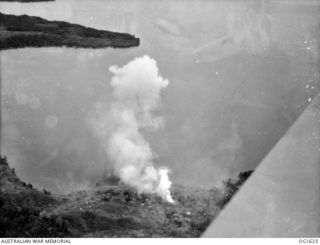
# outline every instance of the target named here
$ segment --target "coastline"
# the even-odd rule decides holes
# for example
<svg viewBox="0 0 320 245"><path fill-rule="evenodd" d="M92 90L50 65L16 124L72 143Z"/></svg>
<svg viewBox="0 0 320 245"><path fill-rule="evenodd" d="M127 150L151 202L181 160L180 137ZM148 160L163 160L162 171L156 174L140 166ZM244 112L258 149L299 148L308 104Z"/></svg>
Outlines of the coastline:
<svg viewBox="0 0 320 245"><path fill-rule="evenodd" d="M114 32L86 27L78 24L74 24L62 21L50 21L39 17L24 15L19 16L0 13L0 50L30 47L59 47L90 48L106 48L110 47L115 48L126 48L139 46L140 42L140 39L131 34Z"/></svg>

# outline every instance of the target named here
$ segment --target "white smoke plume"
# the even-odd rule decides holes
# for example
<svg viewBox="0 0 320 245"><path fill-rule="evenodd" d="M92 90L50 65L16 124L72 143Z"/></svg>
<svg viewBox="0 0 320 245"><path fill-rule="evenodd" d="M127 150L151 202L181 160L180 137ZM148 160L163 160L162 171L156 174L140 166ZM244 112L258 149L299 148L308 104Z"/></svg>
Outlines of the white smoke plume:
<svg viewBox="0 0 320 245"><path fill-rule="evenodd" d="M112 120L112 125L108 132L104 137L108 137L107 150L108 156L112 163L114 172L123 182L135 188L141 193L153 193L161 197L168 202L174 202L171 196L170 189L171 183L168 176L168 168L156 168L153 163L154 159L154 154L149 144L144 137L141 130L147 128L156 129L162 126L163 122L161 118L153 116L153 112L158 106L160 102L160 91L169 85L169 81L162 78L159 74L156 61L148 56L144 56L135 59L122 67L112 66L108 69L114 74L111 81L111 86L113 89L113 100L107 120Z"/></svg>

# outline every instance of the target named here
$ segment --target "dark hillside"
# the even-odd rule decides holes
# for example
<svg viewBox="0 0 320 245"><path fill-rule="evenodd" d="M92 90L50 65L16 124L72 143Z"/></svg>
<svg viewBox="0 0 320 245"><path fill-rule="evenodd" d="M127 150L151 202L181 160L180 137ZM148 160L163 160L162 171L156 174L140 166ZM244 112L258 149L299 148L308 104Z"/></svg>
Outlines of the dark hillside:
<svg viewBox="0 0 320 245"><path fill-rule="evenodd" d="M209 190L178 185L173 185L172 194L175 204L167 203L155 195L138 194L134 189L122 184L110 185L101 182L85 191L74 192L67 195L55 195L45 190L41 191L33 188L31 184L27 184L18 179L14 171L8 165L6 158L1 158L0 167L0 211L1 215L0 226L0 237L199 237L213 219L217 216L228 193L228 188L224 191L213 188Z"/></svg>

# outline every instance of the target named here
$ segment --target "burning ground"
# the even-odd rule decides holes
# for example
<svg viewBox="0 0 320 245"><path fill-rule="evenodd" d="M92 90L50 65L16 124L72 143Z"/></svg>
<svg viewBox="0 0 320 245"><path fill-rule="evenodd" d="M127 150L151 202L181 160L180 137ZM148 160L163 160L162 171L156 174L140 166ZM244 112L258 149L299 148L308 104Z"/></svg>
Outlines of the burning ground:
<svg viewBox="0 0 320 245"><path fill-rule="evenodd" d="M209 190L178 185L173 185L171 191L175 204L169 203L154 194L138 194L136 190L118 181L102 181L84 191L74 192L67 195L52 194L45 190L40 191L21 181L16 175L14 170L9 167L6 158L1 157L0 168L0 237L199 237L206 228L241 185L250 175L251 171L240 174L237 179L225 181L225 189L210 188Z"/></svg>

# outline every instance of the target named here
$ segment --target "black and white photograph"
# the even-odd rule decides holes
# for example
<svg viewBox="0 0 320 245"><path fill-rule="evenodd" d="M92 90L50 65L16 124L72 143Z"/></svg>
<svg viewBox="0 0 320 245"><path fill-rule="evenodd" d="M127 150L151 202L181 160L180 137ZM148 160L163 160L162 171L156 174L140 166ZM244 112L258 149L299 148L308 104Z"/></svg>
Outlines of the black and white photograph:
<svg viewBox="0 0 320 245"><path fill-rule="evenodd" d="M294 244L320 243L320 0L0 0L0 86L1 90L0 167L0 244L34 243L33 238L43 238L37 243L73 243L73 238L90 238L105 243L107 238L293 238Z"/></svg>

